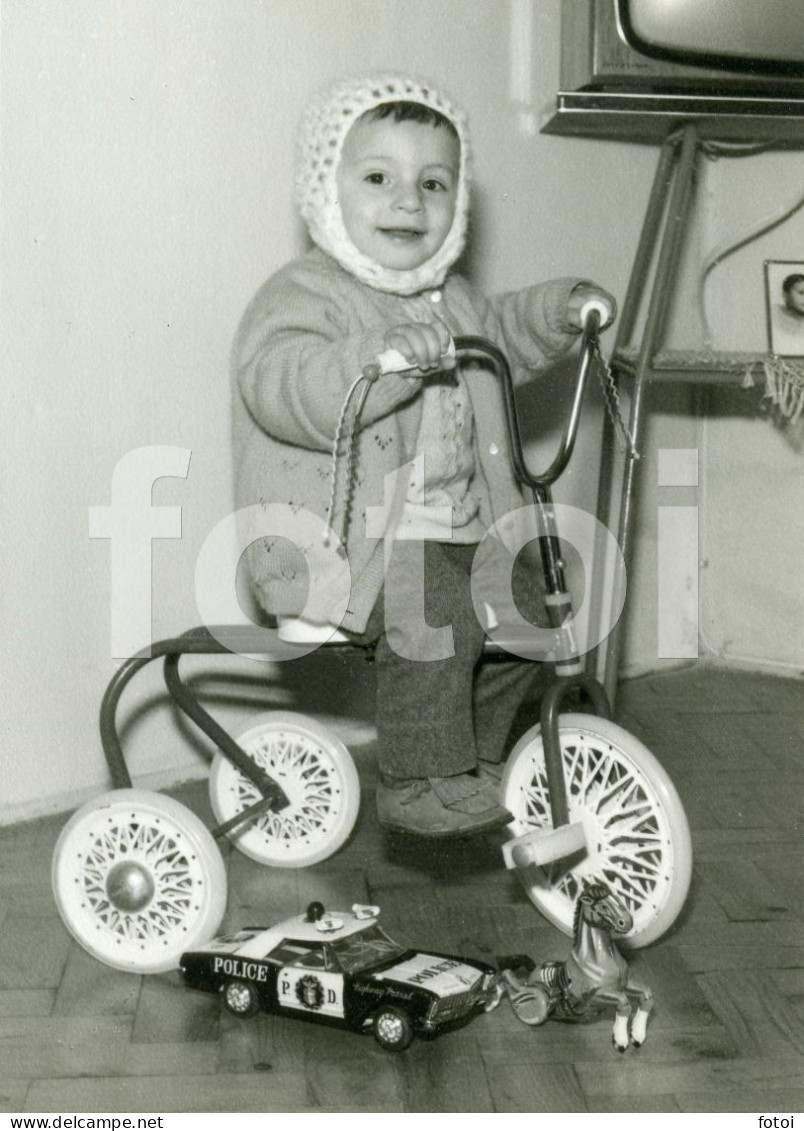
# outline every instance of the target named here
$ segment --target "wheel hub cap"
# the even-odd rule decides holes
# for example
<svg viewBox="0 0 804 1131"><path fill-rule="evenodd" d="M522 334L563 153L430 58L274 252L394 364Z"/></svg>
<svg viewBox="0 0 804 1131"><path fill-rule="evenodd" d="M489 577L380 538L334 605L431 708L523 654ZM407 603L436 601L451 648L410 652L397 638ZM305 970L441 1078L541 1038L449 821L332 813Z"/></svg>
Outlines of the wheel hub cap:
<svg viewBox="0 0 804 1131"><path fill-rule="evenodd" d="M399 1039L401 1034L401 1025L398 1020L391 1018L382 1018L380 1026L380 1030L382 1034L386 1039L395 1041Z"/></svg>
<svg viewBox="0 0 804 1131"><path fill-rule="evenodd" d="M233 986L227 990L227 999L232 1008L241 1011L248 1007L250 1000L250 996L248 990L243 987Z"/></svg>
<svg viewBox="0 0 804 1131"><path fill-rule="evenodd" d="M149 904L155 893L154 881L149 871L139 863L132 861L125 861L114 865L109 872L106 882L106 890L110 903L121 912L135 913L140 911Z"/></svg>

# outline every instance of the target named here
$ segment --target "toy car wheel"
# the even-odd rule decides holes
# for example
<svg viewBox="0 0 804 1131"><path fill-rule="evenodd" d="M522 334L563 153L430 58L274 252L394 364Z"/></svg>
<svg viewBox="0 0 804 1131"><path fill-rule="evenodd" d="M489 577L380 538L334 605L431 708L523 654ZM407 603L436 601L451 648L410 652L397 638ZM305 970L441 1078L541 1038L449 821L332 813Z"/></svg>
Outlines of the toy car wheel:
<svg viewBox="0 0 804 1131"><path fill-rule="evenodd" d="M405 1011L397 1007L388 1005L381 1007L374 1017L373 1030L375 1038L384 1049L391 1051L404 1051L410 1044L413 1038L413 1029L410 1019Z"/></svg>
<svg viewBox="0 0 804 1131"><path fill-rule="evenodd" d="M224 863L210 832L190 810L170 797L135 789L123 789L110 792L80 808L65 825L54 849L52 881L56 904L67 929L92 956L112 967L137 973L157 973L177 967L181 953L213 937L220 925L225 911L227 886Z"/></svg>
<svg viewBox="0 0 804 1131"><path fill-rule="evenodd" d="M257 990L250 984L241 980L234 979L226 982L223 991L223 1003L226 1009L235 1016L242 1018L249 1018L255 1015L260 1011L261 1005Z"/></svg>
<svg viewBox="0 0 804 1131"><path fill-rule="evenodd" d="M572 937L575 907L584 877L601 879L626 903L633 916L633 928L622 940L627 947L636 948L651 944L670 928L683 906L691 879L692 853L689 829L681 801L666 772L646 747L632 735L609 720L585 714L565 714L559 720L559 737L567 786L570 823L583 822L586 849L546 865L531 865L516 869L530 899L552 924ZM515 816L509 830L517 837L533 830L553 828L541 730L537 725L523 736L512 751L503 779L501 803Z"/></svg>
<svg viewBox="0 0 804 1131"><path fill-rule="evenodd" d="M358 815L360 792L358 774L348 749L330 730L303 715L290 712L276 712L262 720L238 737L237 742L256 764L277 781L289 798L289 805L281 810L265 812L233 829L229 836L235 846L248 857L264 865L300 868L315 864L333 855L348 839ZM224 823L260 799L260 791L220 752L213 760L209 787L212 807L218 821Z"/></svg>

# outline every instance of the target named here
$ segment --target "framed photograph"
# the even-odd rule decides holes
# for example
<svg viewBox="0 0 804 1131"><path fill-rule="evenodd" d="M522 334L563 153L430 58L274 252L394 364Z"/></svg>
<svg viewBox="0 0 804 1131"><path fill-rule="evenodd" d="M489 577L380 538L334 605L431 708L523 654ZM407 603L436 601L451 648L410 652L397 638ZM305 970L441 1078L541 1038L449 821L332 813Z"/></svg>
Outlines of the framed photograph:
<svg viewBox="0 0 804 1131"><path fill-rule="evenodd" d="M804 259L783 261L769 260L764 262L766 303L769 348L771 353L778 356L804 357Z"/></svg>

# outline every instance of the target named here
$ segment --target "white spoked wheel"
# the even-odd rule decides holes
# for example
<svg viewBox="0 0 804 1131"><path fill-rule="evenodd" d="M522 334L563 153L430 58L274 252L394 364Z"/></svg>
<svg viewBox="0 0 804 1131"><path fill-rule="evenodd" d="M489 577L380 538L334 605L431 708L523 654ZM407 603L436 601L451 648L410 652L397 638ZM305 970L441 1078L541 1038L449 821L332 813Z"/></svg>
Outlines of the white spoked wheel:
<svg viewBox="0 0 804 1131"><path fill-rule="evenodd" d="M327 728L303 715L290 712L275 712L261 720L236 739L238 743L254 762L278 783L289 799L289 805L278 811L267 811L233 829L229 835L234 845L247 856L263 865L296 868L307 867L330 857L344 844L353 829L359 810L360 789L357 771L347 747ZM214 757L210 777L210 797L213 810L219 822L226 822L260 799L260 791L221 753Z"/></svg>
<svg viewBox="0 0 804 1131"><path fill-rule="evenodd" d="M603 880L629 906L634 925L623 941L631 949L645 946L659 938L674 922L686 898L691 877L692 853L688 823L678 794L658 761L639 740L611 721L586 714L564 714L559 719L560 743L568 795L569 820L583 823L586 847L568 858L540 866L531 864L517 870L530 899L552 924L571 937L576 903L584 878ZM537 829L553 829L541 729L538 725L526 733L512 751L502 783L502 803L516 818L509 828L517 837Z"/></svg>
<svg viewBox="0 0 804 1131"><path fill-rule="evenodd" d="M224 861L208 829L186 806L161 794L133 789L114 790L78 809L63 829L55 848L52 869L53 890L58 909L68 930L91 955L112 967L137 973L158 973L176 968L182 952L210 939L217 932L226 909L227 885Z"/></svg>

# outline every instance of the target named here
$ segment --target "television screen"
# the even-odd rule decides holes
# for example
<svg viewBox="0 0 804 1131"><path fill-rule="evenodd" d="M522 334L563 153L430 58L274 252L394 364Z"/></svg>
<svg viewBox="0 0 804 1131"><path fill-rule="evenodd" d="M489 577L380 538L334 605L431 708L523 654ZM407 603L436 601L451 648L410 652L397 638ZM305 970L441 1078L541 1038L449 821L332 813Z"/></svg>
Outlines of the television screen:
<svg viewBox="0 0 804 1131"><path fill-rule="evenodd" d="M617 14L621 32L629 46L647 55L687 64L722 65L734 70L804 75L804 5L801 0L617 0Z"/></svg>
<svg viewBox="0 0 804 1131"><path fill-rule="evenodd" d="M702 137L773 144L804 145L804 0L561 0L561 82L554 115L542 126L543 132L660 141L686 123L694 123Z"/></svg>

